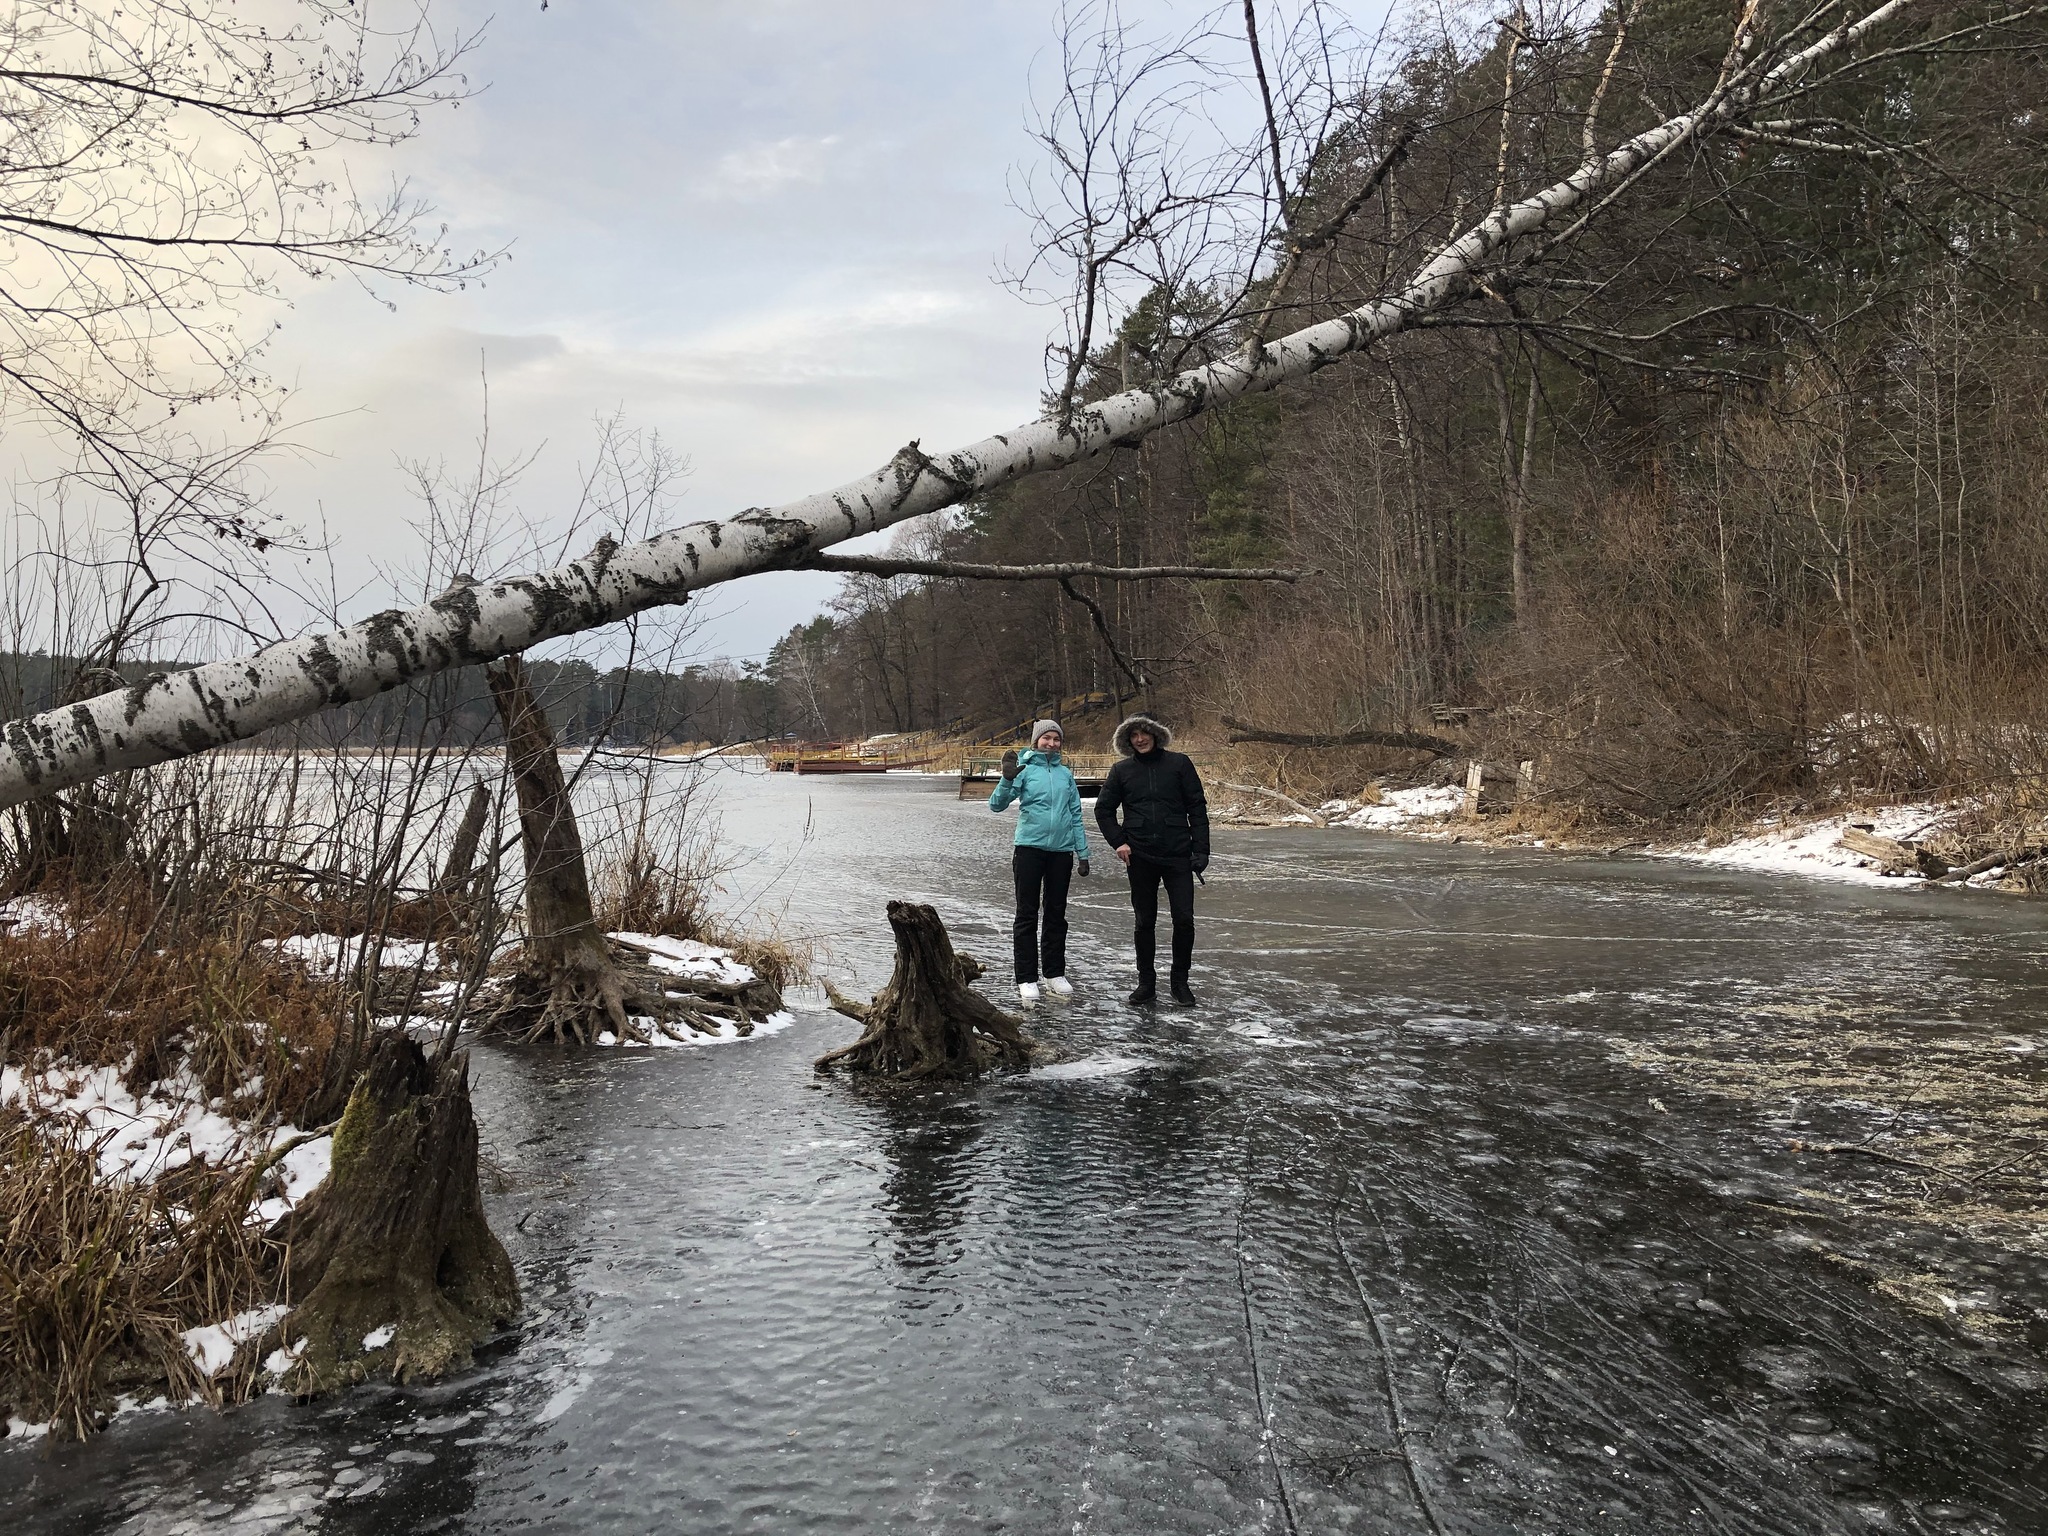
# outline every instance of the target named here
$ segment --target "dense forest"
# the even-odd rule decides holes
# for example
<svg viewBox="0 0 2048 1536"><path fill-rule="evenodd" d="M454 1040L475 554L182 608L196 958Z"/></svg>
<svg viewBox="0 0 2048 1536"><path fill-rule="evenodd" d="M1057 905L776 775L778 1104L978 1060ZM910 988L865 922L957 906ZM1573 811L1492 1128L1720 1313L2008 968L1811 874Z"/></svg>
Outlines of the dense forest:
<svg viewBox="0 0 2048 1536"><path fill-rule="evenodd" d="M1839 786L1885 791L2024 778L2041 770L2048 555L2048 110L2043 32L2009 29L1979 46L1884 50L1828 88L1826 112L1690 148L1691 164L1583 233L1506 269L1469 305L1274 394L1248 398L1095 462L1003 489L899 539L902 554L977 560L1297 566L1319 573L1297 585L979 581L851 576L828 615L785 636L764 670L787 728L829 735L1014 717L1091 688L1210 724L1226 714L1292 732L1392 728L1468 711L1483 750L1542 758L1551 790L1594 814L1661 817ZM1537 39L1504 26L1490 52L1423 51L1325 151L1291 229L1368 194L1336 237L1271 278L1260 315L1314 313L1363 291L1542 166L1570 160L1605 37ZM1217 315L1213 292L1159 286L1087 358L1080 394L1093 398L1229 351L1261 320ZM1721 7L1663 0L1642 8L1634 65L1607 108L1619 128L1712 81L1727 35ZM1971 26L1959 11L1927 22L1927 39Z"/></svg>

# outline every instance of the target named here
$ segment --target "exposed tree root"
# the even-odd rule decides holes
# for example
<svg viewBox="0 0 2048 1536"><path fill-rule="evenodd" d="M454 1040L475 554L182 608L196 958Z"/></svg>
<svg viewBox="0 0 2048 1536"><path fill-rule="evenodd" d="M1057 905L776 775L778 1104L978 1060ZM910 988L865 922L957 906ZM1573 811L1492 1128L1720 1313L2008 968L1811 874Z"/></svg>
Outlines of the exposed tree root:
<svg viewBox="0 0 2048 1536"><path fill-rule="evenodd" d="M826 986L833 1008L866 1026L860 1040L821 1057L815 1066L820 1073L838 1069L896 1079L967 1078L997 1066L1023 1067L1045 1056L1044 1048L1021 1031L1021 1023L969 989L968 983L983 973L973 958L956 954L942 921L932 906L892 900L886 909L896 940L896 964L888 985L865 1006Z"/></svg>
<svg viewBox="0 0 2048 1536"><path fill-rule="evenodd" d="M518 1315L520 1297L511 1261L485 1221L478 1182L478 1136L469 1100L466 1053L431 1058L403 1033L380 1034L334 1135L332 1170L325 1184L272 1231L287 1250L287 1295L300 1299L278 1328L248 1348L253 1358L282 1345L298 1350L284 1385L301 1395L324 1393L382 1372L399 1381L432 1378L469 1364L475 1346Z"/></svg>
<svg viewBox="0 0 2048 1536"><path fill-rule="evenodd" d="M648 1042L653 1031L679 1041L694 1035L718 1035L729 1025L746 1037L760 1019L782 1006L778 989L760 977L738 984L709 978L677 975L641 961L637 947L603 940L594 955L587 945L547 969L531 970L520 964L498 984L496 1000L480 1027L483 1032L507 1035L522 1042L586 1046L608 1032L618 1041Z"/></svg>

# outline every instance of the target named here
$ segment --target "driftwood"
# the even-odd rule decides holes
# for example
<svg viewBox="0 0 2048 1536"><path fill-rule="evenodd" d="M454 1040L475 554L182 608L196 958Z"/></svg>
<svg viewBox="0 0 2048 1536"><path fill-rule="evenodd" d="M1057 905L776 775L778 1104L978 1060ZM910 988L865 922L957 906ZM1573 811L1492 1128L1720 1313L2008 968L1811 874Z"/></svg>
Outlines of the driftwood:
<svg viewBox="0 0 2048 1536"><path fill-rule="evenodd" d="M891 900L886 911L896 939L895 967L889 982L867 1005L855 1002L827 983L832 1008L865 1026L860 1040L822 1056L815 1065L819 1073L837 1069L900 1080L973 1077L995 1066L1027 1067L1043 1049L1022 1031L1020 1022L972 991L968 983L983 973L972 957L956 954L941 919L932 906Z"/></svg>
<svg viewBox="0 0 2048 1536"><path fill-rule="evenodd" d="M1427 752L1438 758L1456 755L1464 749L1444 738L1424 733L1363 729L1337 734L1310 734L1282 732L1261 728L1227 716L1221 721L1231 733L1228 739L1231 744L1254 742L1313 748L1373 747Z"/></svg>
<svg viewBox="0 0 2048 1536"><path fill-rule="evenodd" d="M297 1303L280 1325L247 1349L254 1358L279 1345L301 1346L285 1385L301 1395L330 1391L380 1371L398 1382L436 1377L470 1363L474 1347L519 1314L519 1291L510 1259L486 1223L479 1189L478 1134L470 1105L466 1052L430 1057L402 1032L381 1033L334 1134L332 1171L319 1189L271 1231L287 1252L287 1294Z"/></svg>
<svg viewBox="0 0 2048 1536"><path fill-rule="evenodd" d="M1915 842L1878 837L1870 828L1852 825L1843 829L1838 840L1839 846L1858 855L1876 860L1886 871L1897 873L1918 873L1936 880L1950 873L1950 864Z"/></svg>

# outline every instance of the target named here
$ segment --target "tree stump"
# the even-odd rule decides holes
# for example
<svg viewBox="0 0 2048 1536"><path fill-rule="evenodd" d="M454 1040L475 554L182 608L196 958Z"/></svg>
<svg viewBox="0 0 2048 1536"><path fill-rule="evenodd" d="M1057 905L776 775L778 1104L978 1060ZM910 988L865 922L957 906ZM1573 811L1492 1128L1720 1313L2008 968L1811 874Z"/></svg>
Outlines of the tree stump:
<svg viewBox="0 0 2048 1536"><path fill-rule="evenodd" d="M288 1390L307 1395L334 1390L381 1370L397 1381L433 1378L471 1363L473 1347L519 1315L518 1285L509 1257L484 1220L478 1177L478 1139L467 1084L467 1052L431 1059L401 1032L380 1034L334 1135L332 1169L325 1183L271 1233L286 1245L287 1295L297 1304L252 1354L302 1340L299 1356L284 1380Z"/></svg>
<svg viewBox="0 0 2048 1536"><path fill-rule="evenodd" d="M529 686L516 655L487 669L487 678L502 724L508 769L515 786L526 874L525 900L526 930L515 968L486 1027L511 1033L529 1042L547 1039L559 1044L591 1044L606 1030L619 1040L647 1038L633 1018L681 1019L702 1031L714 1030L690 1008L676 1004L647 968L622 966L596 921L584 850L551 725Z"/></svg>
<svg viewBox="0 0 2048 1536"><path fill-rule="evenodd" d="M865 1025L859 1041L821 1057L815 1065L820 1073L837 1069L897 1079L966 1078L998 1066L1028 1066L1042 1048L1022 1031L1020 1022L968 988L983 969L970 957L956 954L941 919L932 906L891 900L886 911L896 940L895 967L887 986L866 1005L856 1003L826 984L833 1008Z"/></svg>

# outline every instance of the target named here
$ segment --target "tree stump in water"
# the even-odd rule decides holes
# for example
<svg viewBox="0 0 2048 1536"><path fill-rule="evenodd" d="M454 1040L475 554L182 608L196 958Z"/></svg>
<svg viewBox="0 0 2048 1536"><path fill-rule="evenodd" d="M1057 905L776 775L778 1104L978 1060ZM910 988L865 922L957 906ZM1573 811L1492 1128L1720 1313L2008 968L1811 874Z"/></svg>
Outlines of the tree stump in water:
<svg viewBox="0 0 2048 1536"><path fill-rule="evenodd" d="M969 989L968 983L983 972L970 957L957 955L934 907L893 900L886 911L896 939L895 967L887 986L867 1005L856 1003L826 984L834 1008L866 1026L859 1041L820 1057L815 1068L821 1072L837 1069L901 1079L971 1077L995 1066L1027 1066L1041 1048L1021 1030L1021 1023Z"/></svg>
<svg viewBox="0 0 2048 1536"><path fill-rule="evenodd" d="M375 1368L400 1381L434 1377L469 1364L474 1346L519 1314L518 1284L508 1256L485 1222L478 1179L478 1135L470 1105L466 1052L429 1059L421 1047L398 1032L380 1035L334 1135L332 1169L325 1183L272 1232L287 1245L288 1291L296 1306L258 1350L303 1340L301 1353L284 1381L288 1389L309 1396L362 1380Z"/></svg>
<svg viewBox="0 0 2048 1536"><path fill-rule="evenodd" d="M596 921L584 851L551 726L527 682L516 655L486 669L503 730L507 763L516 793L526 873L525 902L526 934L500 1000L485 1028L511 1033L525 1040L588 1045L606 1030L619 1040L647 1038L633 1018L679 1019L705 1033L717 1029L697 1008L671 997L656 971L620 962Z"/></svg>

